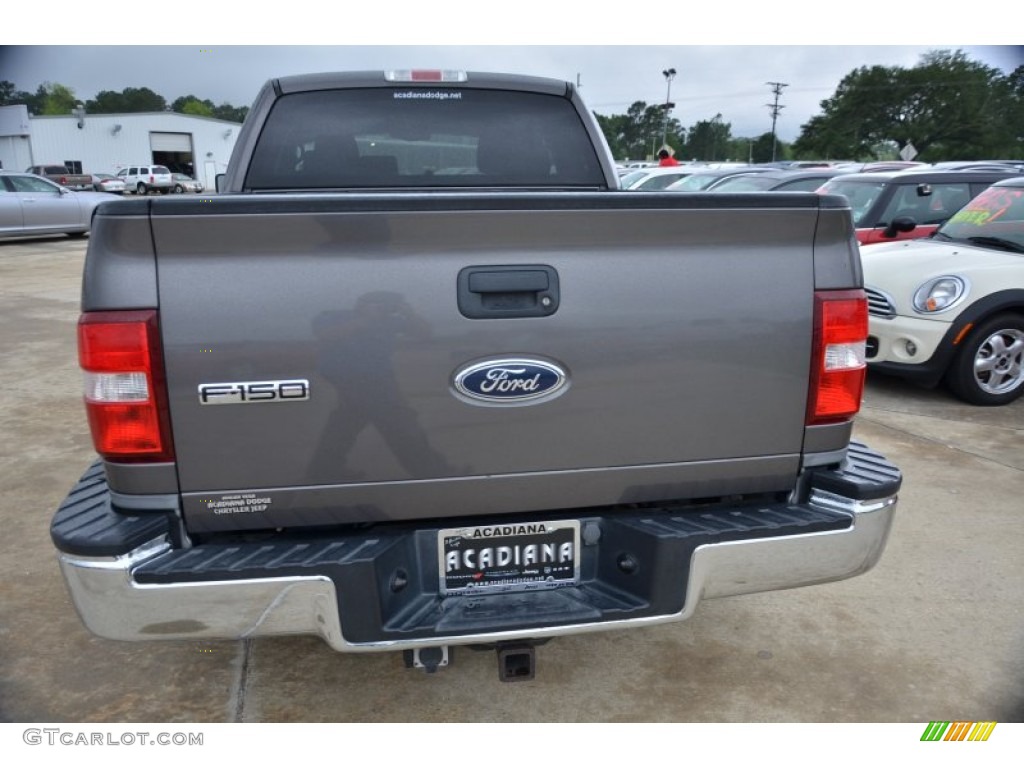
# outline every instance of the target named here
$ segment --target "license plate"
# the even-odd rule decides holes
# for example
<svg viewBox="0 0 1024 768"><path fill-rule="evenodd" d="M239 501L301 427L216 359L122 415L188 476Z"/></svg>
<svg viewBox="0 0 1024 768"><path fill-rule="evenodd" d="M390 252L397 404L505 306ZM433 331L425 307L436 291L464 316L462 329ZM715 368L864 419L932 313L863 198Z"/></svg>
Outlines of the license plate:
<svg viewBox="0 0 1024 768"><path fill-rule="evenodd" d="M438 534L438 546L441 594L450 595L526 591L561 587L578 584L579 570L580 521L567 521L479 526L441 530Z"/></svg>

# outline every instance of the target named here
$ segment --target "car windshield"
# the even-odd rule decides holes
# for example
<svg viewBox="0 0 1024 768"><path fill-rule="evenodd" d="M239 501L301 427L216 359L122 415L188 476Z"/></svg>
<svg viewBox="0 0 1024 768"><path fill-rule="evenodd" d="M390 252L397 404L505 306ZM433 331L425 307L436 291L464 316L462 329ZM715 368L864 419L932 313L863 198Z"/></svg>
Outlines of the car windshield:
<svg viewBox="0 0 1024 768"><path fill-rule="evenodd" d="M681 171L677 173L654 174L633 186L632 189L637 190L644 190L648 191L665 189L670 185L688 176L688 172Z"/></svg>
<svg viewBox="0 0 1024 768"><path fill-rule="evenodd" d="M14 188L16 192L31 193L59 193L62 188L58 185L45 179L35 176L12 175L7 177Z"/></svg>
<svg viewBox="0 0 1024 768"><path fill-rule="evenodd" d="M838 180L834 179L822 185L817 191L823 194L837 194L845 196L850 201L854 225L856 227L866 226L863 222L864 218L885 187L885 180L869 181Z"/></svg>
<svg viewBox="0 0 1024 768"><path fill-rule="evenodd" d="M982 192L948 220L937 232L937 237L948 238L997 247L1024 253L1024 187L1007 187L993 186Z"/></svg>
<svg viewBox="0 0 1024 768"><path fill-rule="evenodd" d="M620 186L624 189L629 188L634 183L641 179L645 178L648 174L648 171L644 169L640 169L629 172L620 178Z"/></svg>
<svg viewBox="0 0 1024 768"><path fill-rule="evenodd" d="M676 182L668 188L673 191L701 191L716 181L723 177L718 174L706 174L694 173L681 180Z"/></svg>
<svg viewBox="0 0 1024 768"><path fill-rule="evenodd" d="M758 174L749 174L724 179L718 184L714 185L713 191L718 192L735 192L767 190L777 183L778 179L765 177Z"/></svg>

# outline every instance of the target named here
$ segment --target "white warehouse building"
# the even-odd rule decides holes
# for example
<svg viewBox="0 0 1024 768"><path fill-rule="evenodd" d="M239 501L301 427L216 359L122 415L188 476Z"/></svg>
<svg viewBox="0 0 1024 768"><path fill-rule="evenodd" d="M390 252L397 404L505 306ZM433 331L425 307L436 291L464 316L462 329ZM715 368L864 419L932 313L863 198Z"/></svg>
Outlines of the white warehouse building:
<svg viewBox="0 0 1024 768"><path fill-rule="evenodd" d="M33 165L63 164L76 173L115 173L121 168L133 165L159 164L197 178L207 190L215 190L215 176L224 172L242 124L218 119L168 112L117 114L73 114L66 116L30 116L25 105L0 106L0 168L21 171Z"/></svg>

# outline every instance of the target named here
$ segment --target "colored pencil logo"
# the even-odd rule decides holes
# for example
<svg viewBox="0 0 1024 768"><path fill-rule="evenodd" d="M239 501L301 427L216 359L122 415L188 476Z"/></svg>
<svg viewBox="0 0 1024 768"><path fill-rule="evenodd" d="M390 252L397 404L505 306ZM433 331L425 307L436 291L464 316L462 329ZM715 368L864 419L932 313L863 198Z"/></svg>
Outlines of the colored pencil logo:
<svg viewBox="0 0 1024 768"><path fill-rule="evenodd" d="M992 732L997 724L996 722L930 722L921 737L920 741L987 741Z"/></svg>

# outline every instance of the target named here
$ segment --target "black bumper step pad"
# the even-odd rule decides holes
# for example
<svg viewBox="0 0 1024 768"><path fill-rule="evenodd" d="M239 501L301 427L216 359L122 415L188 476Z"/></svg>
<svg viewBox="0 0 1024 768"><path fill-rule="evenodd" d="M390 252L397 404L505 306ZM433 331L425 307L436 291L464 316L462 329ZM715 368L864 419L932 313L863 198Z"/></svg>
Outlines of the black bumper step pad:
<svg viewBox="0 0 1024 768"><path fill-rule="evenodd" d="M102 462L96 461L83 475L61 505L51 522L51 539L59 551L73 555L100 557L123 555L143 544L170 533L173 511L146 512L137 514L123 514L112 507Z"/></svg>
<svg viewBox="0 0 1024 768"><path fill-rule="evenodd" d="M581 577L578 586L532 592L447 596L439 595L440 578L437 549L438 529L357 533L321 541L301 541L210 544L169 552L135 569L134 579L144 585L314 576L330 578L335 584L344 635L349 642L364 643L466 635L515 629L528 624L536 628L670 614L683 609L692 552L700 545L847 529L853 519L848 513L783 504L710 511L668 507L632 512L579 516L582 528L601 532L597 540L580 546Z"/></svg>
<svg viewBox="0 0 1024 768"><path fill-rule="evenodd" d="M813 488L834 493L845 498L860 501L883 498L895 495L901 487L902 475L900 471L880 454L870 449L862 443L851 442L845 460L840 468L835 470L818 470L814 472L811 484Z"/></svg>

